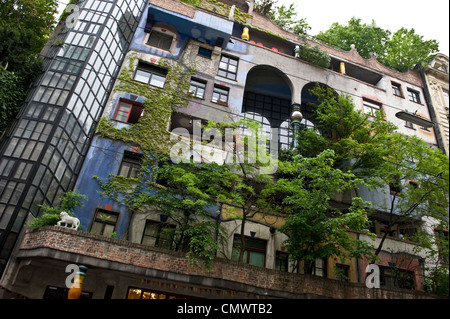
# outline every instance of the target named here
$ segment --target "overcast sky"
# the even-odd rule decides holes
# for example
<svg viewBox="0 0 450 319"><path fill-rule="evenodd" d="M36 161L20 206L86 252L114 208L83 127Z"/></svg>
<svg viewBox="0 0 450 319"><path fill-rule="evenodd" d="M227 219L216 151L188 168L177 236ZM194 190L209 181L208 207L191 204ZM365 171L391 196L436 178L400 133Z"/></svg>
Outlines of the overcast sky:
<svg viewBox="0 0 450 319"><path fill-rule="evenodd" d="M310 35L316 35L321 31L325 31L335 22L342 24L346 24L353 17L362 19L362 23L371 23L372 19L375 20L377 26L390 31L394 33L402 27L409 29L414 28L416 33L424 37L424 41L433 39L439 42L440 53L449 56L449 0L427 0L423 1L399 0L378 0L374 1L352 0L342 0L338 1L326 0L278 0L277 5L295 3L298 14L297 18L306 18L307 23L311 26Z"/></svg>
<svg viewBox="0 0 450 319"><path fill-rule="evenodd" d="M409 29L414 28L417 34L424 36L425 40L436 39L439 43L440 52L449 56L449 0L427 0L423 1L399 0L378 0L374 1L352 0L342 0L338 1L328 0L278 0L277 5L295 3L298 14L298 18L306 18L307 23L311 26L310 35L316 35L321 31L327 30L335 21L345 25L352 17L361 18L363 23L371 23L372 19L376 22L377 26L394 32L403 27ZM59 0L60 3L66 2L67 4L68 0ZM62 5L61 12L66 7Z"/></svg>

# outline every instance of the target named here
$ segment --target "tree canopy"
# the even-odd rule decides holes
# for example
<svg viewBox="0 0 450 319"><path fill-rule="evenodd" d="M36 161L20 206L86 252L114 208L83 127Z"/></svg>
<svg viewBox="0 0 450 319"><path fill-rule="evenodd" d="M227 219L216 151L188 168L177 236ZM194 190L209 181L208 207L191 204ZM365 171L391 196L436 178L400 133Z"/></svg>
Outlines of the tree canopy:
<svg viewBox="0 0 450 319"><path fill-rule="evenodd" d="M34 77L41 73L42 69L42 60L39 55L50 35L56 22L55 15L57 8L57 1L53 0L1 0L0 5L0 42L0 73L4 73L5 69L10 72L14 72L14 77L10 73L2 74L2 83L8 82L8 85L14 85L16 90L2 90L0 93L0 108L3 112L0 121L0 134L14 118L22 104L29 86Z"/></svg>
<svg viewBox="0 0 450 319"><path fill-rule="evenodd" d="M378 27L373 19L370 24L362 23L361 19L353 17L348 21L347 25L342 25L336 22L332 24L328 30L320 32L316 37L320 40L330 44L338 46L345 50L351 50L351 45L355 45L358 52L362 57L367 58L372 54L383 64L399 71L404 71L407 69L412 69L417 65L430 59L439 49L439 43L435 40L426 40L421 36L415 33L415 29L410 29L402 28L395 32Z"/></svg>

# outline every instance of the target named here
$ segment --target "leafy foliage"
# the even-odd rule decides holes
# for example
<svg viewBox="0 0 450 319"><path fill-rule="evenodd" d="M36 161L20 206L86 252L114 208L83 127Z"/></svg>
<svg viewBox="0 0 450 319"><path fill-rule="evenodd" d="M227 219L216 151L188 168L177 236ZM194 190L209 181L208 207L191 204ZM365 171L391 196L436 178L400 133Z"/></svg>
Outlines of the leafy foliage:
<svg viewBox="0 0 450 319"><path fill-rule="evenodd" d="M322 67L324 68L328 68L330 66L331 58L329 54L325 51L321 50L318 45L314 46L314 47L307 43L303 43L303 44L299 46L299 49L296 55L299 58L306 61Z"/></svg>
<svg viewBox="0 0 450 319"><path fill-rule="evenodd" d="M19 111L21 107L26 94L25 90L21 88L21 79L16 75L10 72L6 71L0 72L0 135L5 130L7 126L10 122L12 118L14 118Z"/></svg>
<svg viewBox="0 0 450 319"><path fill-rule="evenodd" d="M385 54L381 56L379 60L386 65L400 71L405 71L408 69L413 69L415 66L432 59L434 53L437 53L439 49L439 43L435 40L424 40L422 36L416 34L414 29L407 30L406 28L402 28L393 34L392 38L387 42L386 47Z"/></svg>
<svg viewBox="0 0 450 319"><path fill-rule="evenodd" d="M63 196L59 205L53 207L46 204L39 206L42 210L41 215L33 220L27 224L28 227L32 227L39 228L45 226L51 226L55 225L60 219L59 214L64 211L67 212L70 216L74 216L73 211L78 207L83 207L83 201L88 199L85 195L81 194L77 191L72 192L68 192Z"/></svg>
<svg viewBox="0 0 450 319"><path fill-rule="evenodd" d="M413 69L415 66L427 61L437 52L439 46L436 40L424 40L422 36L416 34L414 29L407 30L406 28L402 28L394 33L376 26L375 20L370 24L363 24L360 19L353 17L346 26L338 23L333 23L329 29L316 35L318 39L338 46L345 50L350 50L352 44L354 44L360 55L365 58L369 58L372 54L382 63L399 71L404 71L407 69Z"/></svg>
<svg viewBox="0 0 450 319"><path fill-rule="evenodd" d="M341 25L338 23L333 23L328 30L320 32L317 36L318 39L338 46L345 50L350 50L352 44L354 44L360 55L365 58L369 58L372 52L377 57L382 56L385 50L385 45L389 39L391 32L376 26L375 20L372 20L371 24L362 23L362 20L354 17L348 21L347 25Z"/></svg>
<svg viewBox="0 0 450 319"><path fill-rule="evenodd" d="M276 24L281 28L287 31L292 32L300 36L304 36L311 28L304 18L298 20L296 19L297 15L294 2L289 5L289 7L283 4L280 6L275 6L277 0L262 0L257 2L256 0L254 10L259 13L263 15L267 16Z"/></svg>
<svg viewBox="0 0 450 319"><path fill-rule="evenodd" d="M367 233L367 216L366 207L369 203L365 203L359 198L354 198L352 203L347 212L343 212L330 206L333 195L353 188L363 182L351 173L346 173L333 167L334 163L334 151L326 150L316 156L308 158L298 155L292 155L292 160L280 163L278 175L280 176L275 183L268 185L261 193L266 200L265 205L274 211L287 214L286 223L279 230L288 234L289 238L285 243L292 259L297 263L301 261L312 262L317 258L325 258L332 257L344 259L350 257L373 256L371 244L357 240L349 231Z"/></svg>
<svg viewBox="0 0 450 319"><path fill-rule="evenodd" d="M53 0L2 0L0 3L0 73L7 67L7 71L15 73L13 77L10 73L1 74L0 102L2 113L0 121L0 134L14 118L25 98L25 94L31 82L42 70L42 60L39 56L40 52L50 35L56 21L54 16L57 8L57 2Z"/></svg>

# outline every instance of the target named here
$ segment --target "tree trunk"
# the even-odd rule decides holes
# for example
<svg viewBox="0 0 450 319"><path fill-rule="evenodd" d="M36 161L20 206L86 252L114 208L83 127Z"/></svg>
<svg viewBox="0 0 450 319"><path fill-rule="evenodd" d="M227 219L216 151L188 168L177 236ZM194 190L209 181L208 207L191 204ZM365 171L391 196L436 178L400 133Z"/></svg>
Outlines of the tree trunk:
<svg viewBox="0 0 450 319"><path fill-rule="evenodd" d="M245 208L243 206L243 216L241 224L240 238L241 244L239 256L239 262L243 262L243 258L245 250L245 236L244 238L245 232L246 214Z"/></svg>

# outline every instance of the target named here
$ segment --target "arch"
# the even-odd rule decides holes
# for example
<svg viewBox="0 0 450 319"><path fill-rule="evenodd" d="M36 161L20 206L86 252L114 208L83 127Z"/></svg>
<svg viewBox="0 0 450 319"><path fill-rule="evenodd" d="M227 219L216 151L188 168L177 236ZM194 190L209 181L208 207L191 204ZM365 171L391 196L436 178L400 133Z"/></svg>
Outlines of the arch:
<svg viewBox="0 0 450 319"><path fill-rule="evenodd" d="M291 100L292 96L293 88L292 82L290 80L283 72L276 68L268 65L259 65L254 67L248 72L245 87L245 91L249 91L253 92L285 99Z"/></svg>
<svg viewBox="0 0 450 319"><path fill-rule="evenodd" d="M268 136L271 128L276 128L281 129L283 124L283 129L278 132L284 136L278 138L278 149L289 147L291 140L290 118L293 87L292 83L288 77L282 72L274 67L266 65L259 65L252 68L247 75L242 108L242 116L256 121L262 124L264 131Z"/></svg>

